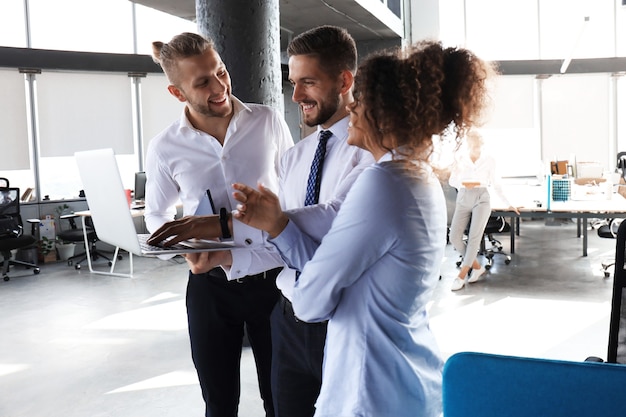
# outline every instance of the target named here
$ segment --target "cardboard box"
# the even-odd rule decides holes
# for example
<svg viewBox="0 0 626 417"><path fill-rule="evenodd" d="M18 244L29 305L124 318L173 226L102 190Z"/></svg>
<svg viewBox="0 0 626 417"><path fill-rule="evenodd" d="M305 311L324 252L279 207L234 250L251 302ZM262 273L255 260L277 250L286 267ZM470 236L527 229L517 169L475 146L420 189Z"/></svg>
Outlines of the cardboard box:
<svg viewBox="0 0 626 417"><path fill-rule="evenodd" d="M44 263L48 263L55 262L57 261L57 257L56 250L51 252L50 252L45 255L44 254L40 252L39 255L39 262Z"/></svg>

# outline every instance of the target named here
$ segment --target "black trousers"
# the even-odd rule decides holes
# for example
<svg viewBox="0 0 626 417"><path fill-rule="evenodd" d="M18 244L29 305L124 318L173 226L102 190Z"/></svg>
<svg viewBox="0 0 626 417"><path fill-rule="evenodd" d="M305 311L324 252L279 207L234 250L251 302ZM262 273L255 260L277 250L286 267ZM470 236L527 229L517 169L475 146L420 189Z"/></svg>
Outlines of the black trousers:
<svg viewBox="0 0 626 417"><path fill-rule="evenodd" d="M205 417L237 417L240 392L240 363L244 331L245 326L256 364L260 391L267 417L274 417L270 380L272 347L269 316L280 294L274 282L281 268L274 269L254 276L250 276L234 281L228 281L222 269L216 268L204 274L189 274L186 299L192 358L196 368L206 408Z"/></svg>
<svg viewBox="0 0 626 417"><path fill-rule="evenodd" d="M322 367L327 327L327 323L306 323L299 320L295 317L291 303L281 295L271 315L272 342L273 346L272 371L272 388L275 413L276 417L313 417L315 410L314 404L320 392L322 377Z"/></svg>

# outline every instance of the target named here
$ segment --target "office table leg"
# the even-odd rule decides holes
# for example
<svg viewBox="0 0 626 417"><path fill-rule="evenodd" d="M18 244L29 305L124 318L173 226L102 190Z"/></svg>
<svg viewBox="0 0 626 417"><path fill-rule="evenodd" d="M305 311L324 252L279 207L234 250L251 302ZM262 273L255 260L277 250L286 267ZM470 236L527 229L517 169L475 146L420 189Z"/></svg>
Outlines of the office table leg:
<svg viewBox="0 0 626 417"><path fill-rule="evenodd" d="M82 217L82 224L84 239L85 251L89 269L92 273L94 272L92 268L90 250L90 243L88 239L87 234L85 222L85 217Z"/></svg>
<svg viewBox="0 0 626 417"><path fill-rule="evenodd" d="M511 217L510 220L510 252L511 254L515 253L515 240L516 228L518 229L517 233L519 233L519 225L518 221L516 224L516 221L520 218L518 217Z"/></svg>
<svg viewBox="0 0 626 417"><path fill-rule="evenodd" d="M93 269L91 259L89 244L90 243L88 239L87 234L85 222L85 216L82 219L83 232L85 245L85 251L88 263L90 273L105 275L125 277L132 278L133 272L132 253L129 253L130 259L130 273L128 274L117 273L113 272L115 267L116 262L119 250L119 247L116 247L110 271L98 271Z"/></svg>
<svg viewBox="0 0 626 417"><path fill-rule="evenodd" d="M583 236L583 256L587 256L588 235L587 230L587 218L585 217L581 220L583 220L582 230ZM579 221L580 223L580 219L579 217Z"/></svg>

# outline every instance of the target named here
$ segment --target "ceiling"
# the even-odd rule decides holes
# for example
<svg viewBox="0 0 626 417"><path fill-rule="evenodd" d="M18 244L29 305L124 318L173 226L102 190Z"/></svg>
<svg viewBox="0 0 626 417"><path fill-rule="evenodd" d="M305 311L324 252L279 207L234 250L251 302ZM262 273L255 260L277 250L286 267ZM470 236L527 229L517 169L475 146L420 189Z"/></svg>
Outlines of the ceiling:
<svg viewBox="0 0 626 417"><path fill-rule="evenodd" d="M285 50L285 45L289 42L289 38L321 24L335 25L346 28L356 41L382 40L397 39L401 37L371 12L354 0L279 0L281 36L281 45ZM195 0L130 0L133 2L183 18L190 20L195 20Z"/></svg>

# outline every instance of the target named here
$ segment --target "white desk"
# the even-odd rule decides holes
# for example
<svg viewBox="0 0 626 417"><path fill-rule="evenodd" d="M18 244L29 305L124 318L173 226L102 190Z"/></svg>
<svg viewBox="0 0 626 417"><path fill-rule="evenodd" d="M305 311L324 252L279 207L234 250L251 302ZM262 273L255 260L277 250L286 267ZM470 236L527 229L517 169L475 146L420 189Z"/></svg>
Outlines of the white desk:
<svg viewBox="0 0 626 417"><path fill-rule="evenodd" d="M127 274L114 272L115 267L119 251L119 247L116 247L114 253L112 262L109 271L102 271L94 270L92 266L90 251L89 247L90 243L87 236L87 231L85 222L85 218L91 216L90 210L86 210L73 213L82 217L82 223L84 238L86 258L87 260L90 273L113 276L116 276L132 278L134 270L133 267L133 254L129 252L130 272ZM143 216L145 210L141 209L130 209L131 213L133 217L138 217Z"/></svg>
<svg viewBox="0 0 626 417"><path fill-rule="evenodd" d="M577 219L578 223L577 235L583 237L582 248L582 256L587 256L587 246L588 242L587 229L587 223L589 218L626 218L626 200L619 194L613 194L610 199L581 200L553 201L550 204L550 210L546 207L533 207L529 205L520 209L520 214L518 215L507 208L495 206L492 210L492 214L510 217L510 239L511 253L515 252L515 234L519 235L519 220L521 217L552 218L564 218Z"/></svg>

